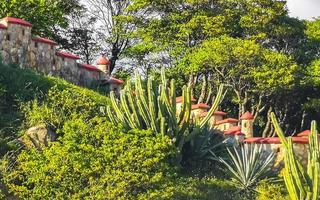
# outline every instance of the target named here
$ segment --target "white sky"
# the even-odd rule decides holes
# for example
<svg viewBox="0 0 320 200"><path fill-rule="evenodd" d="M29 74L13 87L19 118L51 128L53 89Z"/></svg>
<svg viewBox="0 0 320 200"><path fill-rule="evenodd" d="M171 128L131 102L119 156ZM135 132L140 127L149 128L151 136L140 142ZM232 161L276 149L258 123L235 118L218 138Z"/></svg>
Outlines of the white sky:
<svg viewBox="0 0 320 200"><path fill-rule="evenodd" d="M288 10L289 8L290 14L291 16L300 18L301 19L311 19L315 17L319 17L320 15L320 0L287 0Z"/></svg>

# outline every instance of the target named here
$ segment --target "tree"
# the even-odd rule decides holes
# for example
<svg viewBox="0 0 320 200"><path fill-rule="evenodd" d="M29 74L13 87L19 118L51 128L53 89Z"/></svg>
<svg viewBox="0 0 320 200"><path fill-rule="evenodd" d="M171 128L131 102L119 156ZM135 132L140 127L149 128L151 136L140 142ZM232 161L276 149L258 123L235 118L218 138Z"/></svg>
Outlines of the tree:
<svg viewBox="0 0 320 200"><path fill-rule="evenodd" d="M131 34L134 28L133 24L131 23L131 19L130 15L133 13L127 9L131 3L131 0L125 0L121 1L115 0L87 0L86 2L91 15L97 19L97 23L101 25L99 28L102 40L101 44L105 50L109 53L110 57L109 59L111 63L110 66L110 73L115 69L116 63L121 57L123 53L131 44Z"/></svg>
<svg viewBox="0 0 320 200"><path fill-rule="evenodd" d="M55 30L57 26L66 27L68 22L65 16L73 12L73 10L80 7L78 1L74 0L27 0L29 1L21 0L16 0L14 1L0 1L0 16L8 16L20 18L27 20L33 24L33 33L44 37L48 37L54 39L56 38Z"/></svg>
<svg viewBox="0 0 320 200"><path fill-rule="evenodd" d="M61 40L62 44L64 44L63 48L73 52L81 57L82 61L90 65L94 59L101 51L101 47L99 43L98 44L99 38L99 31L96 27L96 19L88 14L86 9L78 9L68 16L69 25L66 29L61 29Z"/></svg>
<svg viewBox="0 0 320 200"><path fill-rule="evenodd" d="M273 51L264 48L256 42L251 40L236 39L224 36L219 38L204 41L200 46L190 50L190 54L185 57L179 65L188 73L202 74L202 76L213 81L215 84L219 83L225 84L230 86L234 92L236 97L235 101L239 106L239 116L249 108L256 116L263 111L266 104L266 98L280 89L290 88L294 84L295 76L298 68L295 62L289 57L283 54ZM206 86L202 91L207 91Z"/></svg>

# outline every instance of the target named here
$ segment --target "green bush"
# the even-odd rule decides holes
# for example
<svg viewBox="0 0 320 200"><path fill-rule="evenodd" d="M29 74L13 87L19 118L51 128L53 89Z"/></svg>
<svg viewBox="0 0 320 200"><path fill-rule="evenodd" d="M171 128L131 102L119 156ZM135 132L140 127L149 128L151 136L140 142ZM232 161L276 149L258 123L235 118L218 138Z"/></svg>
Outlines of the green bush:
<svg viewBox="0 0 320 200"><path fill-rule="evenodd" d="M38 123L36 120L44 121L57 127L62 124L56 121L46 120L50 118L49 114L60 115L59 117L65 115L65 118L58 120L60 122L70 115L71 112L62 113L69 109L79 112L77 113L83 112L89 109L92 114L97 111L99 106L108 104L109 100L108 98L93 91L76 86L58 78L48 76L44 76L30 70L20 69L4 65L0 63L0 149L0 156L17 147L13 141L20 135L18 134L22 124L26 125L22 128L22 132L24 131L32 125L36 125ZM44 108L46 107L58 110L47 113L50 112ZM64 111L60 109L62 103L67 105L63 106ZM33 107L33 115L28 107ZM85 106L83 101L88 101L87 106ZM27 121L25 121L25 116L29 117ZM93 109L88 106L94 105ZM39 112L36 113L37 107ZM32 101L34 103L26 103ZM80 101L81 105L77 105ZM24 105L22 110L21 105ZM42 111L38 109L44 109Z"/></svg>
<svg viewBox="0 0 320 200"><path fill-rule="evenodd" d="M62 133L62 129L64 125L64 123L73 118L82 118L87 120L95 117L96 116L101 117L105 115L104 112L106 105L108 105L108 98L100 96L101 95L91 96L83 91L78 91L73 88L67 88L61 91L56 87L54 87L49 90L47 95L44 101L40 102L36 99L23 105L22 109L25 115L24 130L29 127L44 123L49 126L58 133Z"/></svg>
<svg viewBox="0 0 320 200"><path fill-rule="evenodd" d="M229 200L235 199L239 200L243 199L241 193L239 193L235 187L231 185L227 181L216 178L208 177L201 178L191 177L181 177L176 180L175 185L176 185L174 197L173 199L180 200L210 200L214 199Z"/></svg>
<svg viewBox="0 0 320 200"><path fill-rule="evenodd" d="M66 122L63 129L64 135L58 142L54 142L51 146L42 151L32 150L28 151L24 151L19 155L15 166L13 170L9 170L7 163L3 162L4 170L4 180L10 191L20 198L25 199L143 199L171 199L173 192L172 184L170 184L170 180L174 173L174 169L170 167L167 161L168 157L176 152L171 144L168 137L160 135L156 136L149 131L137 131L133 130L126 133L122 132L121 129L113 126L103 118L97 117L89 120L81 119L76 119Z"/></svg>
<svg viewBox="0 0 320 200"><path fill-rule="evenodd" d="M278 183L271 183L271 182L267 180L262 180L258 185L255 190L256 190L257 194L256 200L284 200L289 199L287 194L285 188L284 184Z"/></svg>

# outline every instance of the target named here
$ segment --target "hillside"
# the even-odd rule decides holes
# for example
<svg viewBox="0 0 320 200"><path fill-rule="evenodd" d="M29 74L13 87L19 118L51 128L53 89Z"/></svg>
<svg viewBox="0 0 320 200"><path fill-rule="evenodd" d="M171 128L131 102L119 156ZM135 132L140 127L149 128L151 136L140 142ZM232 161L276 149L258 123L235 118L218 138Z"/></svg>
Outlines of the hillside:
<svg viewBox="0 0 320 200"><path fill-rule="evenodd" d="M6 143L17 138L23 126L27 125L25 120L26 116L25 110L28 102L36 100L40 104L44 104L49 101L48 95L50 90L55 91L57 96L61 92L66 91L71 95L70 99L74 98L75 103L79 97L84 98L89 101L93 102L97 105L106 105L108 102L108 98L94 91L77 86L58 78L42 75L30 70L20 69L10 66L0 64L0 117L1 149L0 154L2 155L7 152L8 149L12 148ZM44 123L49 123L48 121Z"/></svg>

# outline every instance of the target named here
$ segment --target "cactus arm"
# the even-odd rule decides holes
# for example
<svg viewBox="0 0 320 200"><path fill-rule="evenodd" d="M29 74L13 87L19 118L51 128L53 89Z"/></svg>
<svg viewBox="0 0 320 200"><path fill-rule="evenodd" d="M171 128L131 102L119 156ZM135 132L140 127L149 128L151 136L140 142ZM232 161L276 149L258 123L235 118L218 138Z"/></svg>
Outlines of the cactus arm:
<svg viewBox="0 0 320 200"><path fill-rule="evenodd" d="M274 125L276 132L280 139L282 144L284 145L287 150L288 148L288 143L282 130L278 122L274 113L271 113L271 118L273 126Z"/></svg>
<svg viewBox="0 0 320 200"><path fill-rule="evenodd" d="M187 91L187 87L185 86L183 86L182 93L182 99L183 97L182 105L178 118L178 123L180 126L182 122L183 122L185 114L187 108L186 107L186 103L184 101L184 96L186 95Z"/></svg>
<svg viewBox="0 0 320 200"><path fill-rule="evenodd" d="M155 95L153 89L153 82L152 78L150 78L147 83L148 99L148 108L149 108L151 124L152 130L156 130L154 131L159 132L159 130L156 124L156 113L155 106L156 108Z"/></svg>
<svg viewBox="0 0 320 200"><path fill-rule="evenodd" d="M131 128L137 128L140 126L134 122L138 122L139 121L134 121L134 119L129 109L125 94L122 91L120 95L120 100L121 108L125 116L125 119Z"/></svg>
<svg viewBox="0 0 320 200"><path fill-rule="evenodd" d="M200 128L203 128L208 122L214 113L217 109L222 99L223 91L224 86L222 85L221 85L218 90L218 92L214 102L206 117L200 122Z"/></svg>
<svg viewBox="0 0 320 200"><path fill-rule="evenodd" d="M119 119L121 121L125 120L124 119L123 113L121 112L116 100L114 92L113 91L110 93L111 105L116 115Z"/></svg>
<svg viewBox="0 0 320 200"><path fill-rule="evenodd" d="M142 128L142 125L141 118L138 114L137 111L137 107L135 102L134 104L134 100L132 96L134 95L132 91L131 85L129 84L128 83L124 91L127 93L127 97L129 102L129 106L132 112L132 114L134 118L137 122L135 123L140 127L138 128Z"/></svg>
<svg viewBox="0 0 320 200"><path fill-rule="evenodd" d="M114 124L118 124L120 120L116 118L116 117L112 112L109 105L108 107L107 105L106 112L107 110L107 115L110 121Z"/></svg>
<svg viewBox="0 0 320 200"><path fill-rule="evenodd" d="M176 109L176 92L175 85L175 81L172 79L170 83L170 91L171 103L174 115L175 113L176 115L177 110Z"/></svg>

